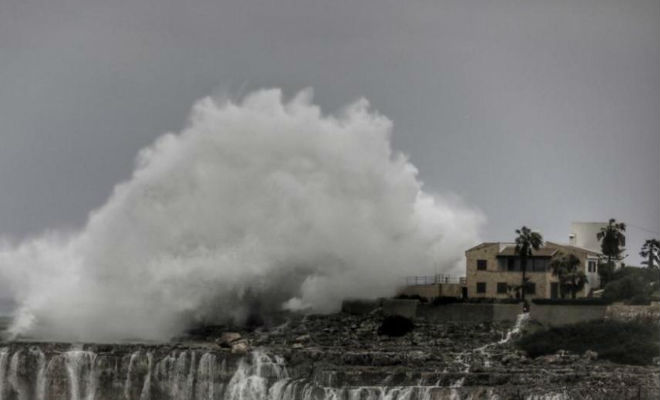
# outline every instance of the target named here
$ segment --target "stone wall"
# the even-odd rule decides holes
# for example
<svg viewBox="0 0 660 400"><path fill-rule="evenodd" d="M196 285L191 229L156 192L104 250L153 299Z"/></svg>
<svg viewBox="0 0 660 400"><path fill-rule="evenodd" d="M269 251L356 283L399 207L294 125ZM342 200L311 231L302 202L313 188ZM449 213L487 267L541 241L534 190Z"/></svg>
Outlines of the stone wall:
<svg viewBox="0 0 660 400"><path fill-rule="evenodd" d="M558 326L593 320L603 319L605 317L607 306L603 305L546 305L532 304L530 310L530 318L547 326Z"/></svg>
<svg viewBox="0 0 660 400"><path fill-rule="evenodd" d="M470 323L515 321L518 314L522 312L522 304L454 303L441 305L421 304L417 300L397 299L381 299L377 300L347 300L343 302L342 311L349 314L359 315L367 314L382 306L383 315L400 315L409 318L422 317L434 322L457 322ZM537 304L531 303L530 308L530 318L546 326L558 326L599 319L631 320L636 319L654 321L660 320L660 303L647 306L617 305L557 305Z"/></svg>
<svg viewBox="0 0 660 400"><path fill-rule="evenodd" d="M459 283L435 283L437 284L419 285L412 285L403 287L398 290L397 294L402 295L418 295L427 299L430 301L437 297L452 297L461 298L463 285Z"/></svg>
<svg viewBox="0 0 660 400"><path fill-rule="evenodd" d="M386 316L399 315L411 319L415 318L417 314L417 309L419 304L419 300L395 299L384 299L382 305L383 314Z"/></svg>
<svg viewBox="0 0 660 400"><path fill-rule="evenodd" d="M382 306L383 299L347 299L342 302L342 307L341 312L354 315L360 315L367 314Z"/></svg>
<svg viewBox="0 0 660 400"><path fill-rule="evenodd" d="M422 317L434 322L469 322L473 323L490 322L515 321L518 314L522 313L522 306L518 304L484 304L454 303L456 304L437 305L437 306L420 304L417 309L417 316Z"/></svg>
<svg viewBox="0 0 660 400"><path fill-rule="evenodd" d="M617 304L608 306L606 310L605 318L609 319L625 321L637 320L644 321L654 321L656 322L660 320L660 303L656 302L648 306L642 305L629 305Z"/></svg>
<svg viewBox="0 0 660 400"><path fill-rule="evenodd" d="M425 298L429 300L440 296L440 289L438 284L429 284L427 285L412 285L403 287L398 290L397 294L402 295L406 295L410 296L413 295L417 295Z"/></svg>

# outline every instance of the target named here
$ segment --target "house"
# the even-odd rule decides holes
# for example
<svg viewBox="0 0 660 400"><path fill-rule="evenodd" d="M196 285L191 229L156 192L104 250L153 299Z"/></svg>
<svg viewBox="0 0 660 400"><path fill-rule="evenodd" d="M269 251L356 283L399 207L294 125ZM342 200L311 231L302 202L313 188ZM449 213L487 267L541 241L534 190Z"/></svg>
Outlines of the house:
<svg viewBox="0 0 660 400"><path fill-rule="evenodd" d="M515 287L521 285L521 268L519 256L515 252L515 244L502 242L486 242L469 249L465 252L466 256L466 284L468 297L507 298L516 297ZM552 272L550 265L551 259L560 253L575 255L580 261L579 268L586 274L588 282L582 290L577 293L577 297L585 297L600 286L600 281L597 271L598 261L600 254L596 251L572 245L545 242L544 246L532 252L532 256L527 261L526 276L529 280L528 290L525 297L534 298L557 298L561 296L558 279Z"/></svg>

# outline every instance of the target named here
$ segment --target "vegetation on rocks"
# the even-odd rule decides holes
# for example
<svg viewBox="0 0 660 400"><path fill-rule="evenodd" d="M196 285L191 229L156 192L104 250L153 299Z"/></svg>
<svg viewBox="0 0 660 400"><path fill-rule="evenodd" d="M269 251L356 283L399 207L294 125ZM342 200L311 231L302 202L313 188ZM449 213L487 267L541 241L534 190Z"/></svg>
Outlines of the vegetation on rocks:
<svg viewBox="0 0 660 400"><path fill-rule="evenodd" d="M644 365L651 365L655 358L660 356L660 332L657 324L648 324L637 322L599 321L592 321L557 327L523 336L516 344L531 357L554 354L562 350L580 354L590 351L596 352L599 358L623 364Z"/></svg>
<svg viewBox="0 0 660 400"><path fill-rule="evenodd" d="M633 304L647 304L653 296L653 292L657 291L658 283L658 275L656 271L648 268L626 267L618 270L613 273L611 281L605 286L603 298L609 301L622 301Z"/></svg>
<svg viewBox="0 0 660 400"><path fill-rule="evenodd" d="M392 315L384 318L381 324L378 329L378 334L393 337L398 337L403 336L414 329L414 325L411 320L402 316L396 315Z"/></svg>

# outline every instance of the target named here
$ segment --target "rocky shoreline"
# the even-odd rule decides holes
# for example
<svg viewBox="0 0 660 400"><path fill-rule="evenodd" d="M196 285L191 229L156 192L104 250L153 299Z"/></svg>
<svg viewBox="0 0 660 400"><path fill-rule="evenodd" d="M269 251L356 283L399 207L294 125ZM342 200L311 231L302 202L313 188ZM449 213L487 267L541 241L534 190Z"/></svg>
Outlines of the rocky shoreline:
<svg viewBox="0 0 660 400"><path fill-rule="evenodd" d="M412 332L399 337L379 335L379 328L384 317L380 309L365 315L337 314L318 316L288 315L286 322L250 330L224 326L207 327L196 330L172 343L158 344L92 344L73 346L67 343L0 343L0 399L7 400L56 399L79 400L131 399L152 400L240 399L245 400L330 400L551 399L660 399L660 372L657 367L621 365L598 359L596 353L574 354L564 352L532 359L514 347L517 330L534 329L533 321L513 326L509 323L439 323L416 317Z"/></svg>

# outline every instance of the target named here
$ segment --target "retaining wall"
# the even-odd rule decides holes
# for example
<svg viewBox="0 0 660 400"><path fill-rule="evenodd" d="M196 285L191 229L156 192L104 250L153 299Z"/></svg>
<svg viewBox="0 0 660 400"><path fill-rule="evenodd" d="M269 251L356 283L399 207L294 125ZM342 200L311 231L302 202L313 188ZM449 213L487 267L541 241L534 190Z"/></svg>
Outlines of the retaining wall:
<svg viewBox="0 0 660 400"><path fill-rule="evenodd" d="M605 319L607 306L603 305L546 305L532 304L530 310L530 318L537 321L546 326L558 326L593 320Z"/></svg>
<svg viewBox="0 0 660 400"><path fill-rule="evenodd" d="M400 315L408 318L423 317L430 321L439 322L477 323L486 322L514 322L522 310L522 304L453 303L440 305L421 304L417 300L399 299L380 299L378 300L348 300L343 302L342 311L351 314L366 314L382 306L383 315ZM658 320L660 316L660 305L656 304L650 306L604 305L542 305L531 303L530 308L530 318L546 326L557 326L607 318L621 320L640 319Z"/></svg>
<svg viewBox="0 0 660 400"><path fill-rule="evenodd" d="M366 300L368 299L347 299L342 302L342 312L355 315L360 315L367 314L382 306L383 299Z"/></svg>
<svg viewBox="0 0 660 400"><path fill-rule="evenodd" d="M419 303L419 300L399 299L384 299L382 305L382 309L385 316L397 315L412 319L416 317Z"/></svg>
<svg viewBox="0 0 660 400"><path fill-rule="evenodd" d="M651 322L660 320L660 303L657 302L650 305L632 305L614 304L607 307L605 318L610 319L624 321L638 320L641 321L647 321Z"/></svg>
<svg viewBox="0 0 660 400"><path fill-rule="evenodd" d="M522 313L522 305L518 304L482 304L457 303L453 304L438 305L436 306L419 304L417 311L417 316L426 318L431 321L440 322L468 322L475 323L497 321L495 322L508 321L515 321L518 314Z"/></svg>

